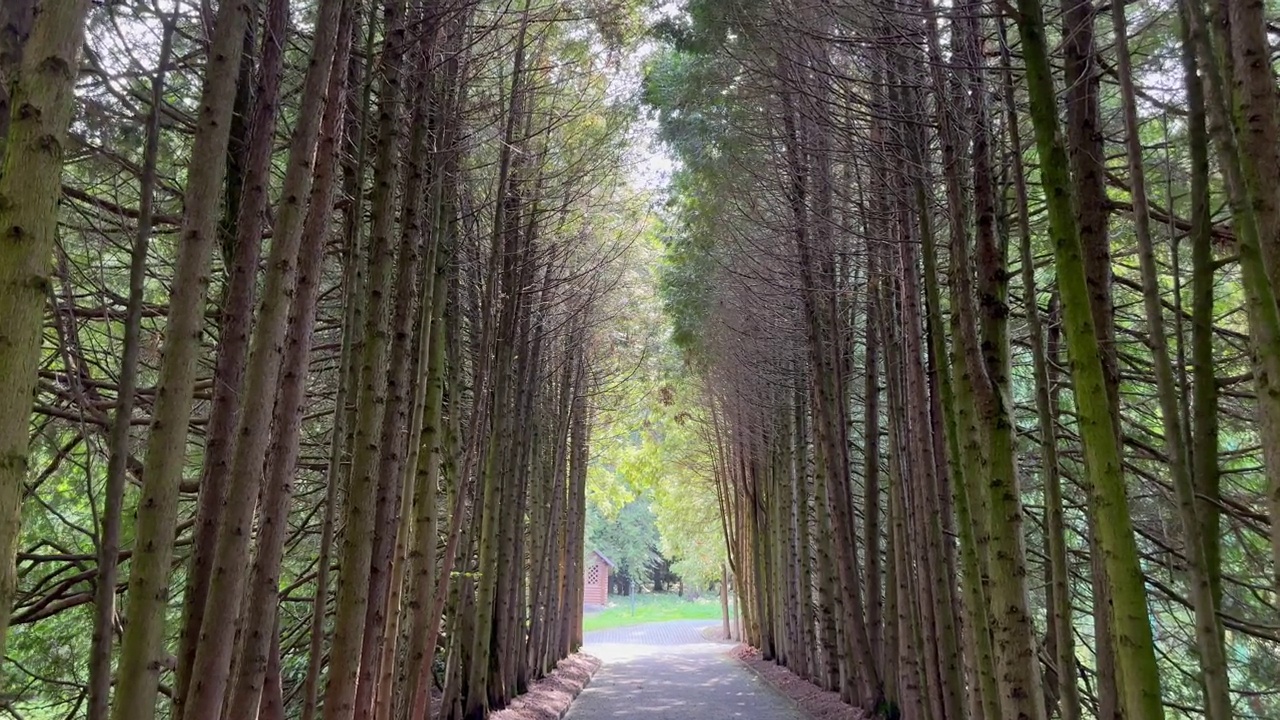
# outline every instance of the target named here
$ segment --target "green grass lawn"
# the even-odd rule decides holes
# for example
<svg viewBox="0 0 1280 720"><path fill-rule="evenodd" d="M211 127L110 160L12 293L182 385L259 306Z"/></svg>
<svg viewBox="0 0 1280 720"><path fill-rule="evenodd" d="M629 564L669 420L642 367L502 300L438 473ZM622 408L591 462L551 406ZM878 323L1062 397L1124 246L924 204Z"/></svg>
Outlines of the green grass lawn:
<svg viewBox="0 0 1280 720"><path fill-rule="evenodd" d="M718 620L722 617L719 597L714 595L696 600L685 599L673 594L641 594L634 597L634 609L632 605L632 599L625 596L611 596L610 601L604 610L587 613L584 617L583 629L588 632L598 630L655 622L674 620Z"/></svg>

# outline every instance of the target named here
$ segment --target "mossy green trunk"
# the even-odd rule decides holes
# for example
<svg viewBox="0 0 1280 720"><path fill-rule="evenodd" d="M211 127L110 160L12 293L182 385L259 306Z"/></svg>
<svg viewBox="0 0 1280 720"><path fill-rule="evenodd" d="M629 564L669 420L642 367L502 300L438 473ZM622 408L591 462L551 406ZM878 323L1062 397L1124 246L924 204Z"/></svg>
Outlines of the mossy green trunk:
<svg viewBox="0 0 1280 720"><path fill-rule="evenodd" d="M1191 451L1197 498L1197 515L1202 525L1201 534L1205 549L1205 569L1210 581L1215 605L1220 607L1222 600L1221 553L1218 395L1213 344L1214 332L1215 274L1210 193L1209 143L1205 112L1204 91L1185 7L1179 3L1179 33L1188 111L1187 130L1190 161L1190 217L1192 225L1189 237L1192 248L1192 304L1191 353L1193 382Z"/></svg>
<svg viewBox="0 0 1280 720"><path fill-rule="evenodd" d="M1067 155L1059 133L1054 90L1045 37L1041 0L1018 0L1018 24L1022 40L1033 125L1041 163L1041 178L1048 204L1049 228L1054 247L1063 314L1087 472L1094 488L1090 511L1095 514L1112 597L1117 662L1123 682L1124 703L1129 720L1150 720L1163 717L1159 675L1146 600L1145 585L1128 508L1120 450L1110 410L1104 371L1092 316Z"/></svg>
<svg viewBox="0 0 1280 720"><path fill-rule="evenodd" d="M43 325L61 193L61 172L88 6L88 0L45 0L38 11L12 87L12 108L0 173L0 317L5 319L0 325L0 655L4 648L17 582L14 562L20 530L21 508L28 465L29 422L43 338Z"/></svg>
<svg viewBox="0 0 1280 720"><path fill-rule="evenodd" d="M1157 261L1150 227L1144 162L1127 33L1127 21L1123 3L1112 6L1123 113L1127 129L1126 144L1134 211L1133 218L1143 289L1148 341L1153 363L1169 468L1183 530L1188 579L1195 618L1195 636L1203 686L1206 717L1212 720L1225 720L1233 716L1223 634L1206 564L1202 526L1197 516L1197 503L1186 439L1185 421L1180 402L1180 392L1167 344Z"/></svg>
<svg viewBox="0 0 1280 720"><path fill-rule="evenodd" d="M1020 238L1021 270L1030 349L1032 356L1036 414L1039 434L1040 464L1045 500L1045 542L1049 559L1050 586L1048 608L1057 683L1057 702L1062 720L1080 720L1081 704L1077 676L1073 616L1061 477L1057 450L1056 413L1051 401L1051 383L1049 375L1050 350L1046 349L1038 299L1022 152L1022 145L1015 109L1012 79L1006 70L1005 85L1006 115L1012 147L1012 161L1017 219Z"/></svg>

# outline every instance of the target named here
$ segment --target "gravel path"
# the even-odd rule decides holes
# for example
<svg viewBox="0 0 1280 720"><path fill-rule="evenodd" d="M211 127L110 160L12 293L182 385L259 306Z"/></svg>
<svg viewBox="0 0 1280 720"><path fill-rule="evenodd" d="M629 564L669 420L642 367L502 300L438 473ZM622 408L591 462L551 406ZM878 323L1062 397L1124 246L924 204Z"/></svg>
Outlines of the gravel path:
<svg viewBox="0 0 1280 720"><path fill-rule="evenodd" d="M776 693L742 665L725 655L732 645L707 641L699 631L708 626L708 621L675 621L587 633L583 650L602 659L605 664L570 708L566 720L642 719L647 720L806 720L791 702Z"/></svg>

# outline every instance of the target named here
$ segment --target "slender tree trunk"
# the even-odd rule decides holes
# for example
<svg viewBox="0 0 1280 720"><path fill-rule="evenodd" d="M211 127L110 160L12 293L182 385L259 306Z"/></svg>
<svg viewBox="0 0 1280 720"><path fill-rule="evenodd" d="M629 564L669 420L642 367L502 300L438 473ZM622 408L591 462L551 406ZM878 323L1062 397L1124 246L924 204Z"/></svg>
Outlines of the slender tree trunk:
<svg viewBox="0 0 1280 720"><path fill-rule="evenodd" d="M287 331L280 390L274 411L272 451L267 456L267 484L260 509L256 558L253 563L246 608L274 608L278 602L280 567L287 530L288 510L296 469L310 355L330 215L336 183L336 159L342 132L343 103L352 21L352 3L330 0L321 13L339 13L338 17L322 17L321 33L325 22L337 22L336 48L327 60L331 65L316 154L317 160L300 244L297 283ZM245 612L241 656L227 711L230 717L249 717L255 706L270 699L262 678L270 676L270 662L278 662L278 623L269 612ZM326 59L313 57L313 65ZM317 43L317 54L323 50Z"/></svg>
<svg viewBox="0 0 1280 720"><path fill-rule="evenodd" d="M824 461L820 460L816 463L814 475L814 508L817 516L815 546L816 553L818 625L818 636L824 662L820 683L826 690L838 690L840 686L840 646L837 634L837 619L841 614L841 599L836 590L836 572L832 549L830 508L827 498L827 475ZM815 452L821 455L821 451L814 442Z"/></svg>
<svg viewBox="0 0 1280 720"><path fill-rule="evenodd" d="M961 555L963 603L970 624L976 675L975 704L988 718L999 715L999 700L983 566L978 540L976 511L981 507L972 496L977 483L975 459L982 454L976 429L971 424L972 415L970 382L958 343L950 354L946 346L937 258L929 205L923 177L917 176L913 181L914 199L922 247L928 331L932 353L938 360L938 379L948 460L951 470L951 503L955 509ZM923 166L923 134L918 130L906 139L913 158ZM920 106L918 94L907 91L904 98L909 112L915 112ZM961 376L953 381L949 356ZM953 312L953 329L960 319Z"/></svg>
<svg viewBox="0 0 1280 720"><path fill-rule="evenodd" d="M17 67L16 78L8 79L12 109L0 157L4 163L0 181L0 316L5 320L0 326L0 657L4 651L11 609L16 599L17 577L15 563L28 458L31 411L43 337L44 308L48 298L50 263L56 233L64 152L89 4L86 0L45 0L35 12L31 31ZM20 2L0 16L5 23L0 32L20 36L24 7Z"/></svg>
<svg viewBox="0 0 1280 720"><path fill-rule="evenodd" d="M788 139L789 184L788 199L794 218L795 247L799 261L805 322L807 329L815 403L814 433L825 459L826 495L833 534L835 562L842 599L843 655L858 676L859 702L868 708L879 704L882 689L867 633L862 597L862 586L855 546L856 533L849 504L850 492L843 385L838 320L835 310L834 248L831 239L831 206L830 155L824 127L811 128L819 123L797 123L792 95L784 94L786 135ZM807 200L803 152L811 144L814 148L811 157L814 173L815 234L810 237L805 211ZM805 101L814 104L813 112L827 112L825 86ZM778 59L783 77L798 75L791 60Z"/></svg>
<svg viewBox="0 0 1280 720"><path fill-rule="evenodd" d="M591 390L587 377L587 365L583 345L585 331L580 329L574 348L574 360L577 366L570 435L570 455L569 492L566 506L568 518L566 538L566 555L569 562L565 577L570 590L565 596L568 602L567 615L563 620L568 642L562 649L559 658L566 657L580 648L583 642L582 624L584 581L582 564L586 513L586 487L589 453L590 430L587 401L588 394Z"/></svg>
<svg viewBox="0 0 1280 720"><path fill-rule="evenodd" d="M1215 608L1222 604L1218 395L1213 346L1214 327L1215 271L1212 242L1212 222L1210 204L1208 131L1206 126L1204 93L1185 9L1180 2L1180 40L1188 109L1188 140L1191 162L1191 203L1192 287L1193 299L1191 336L1193 373L1192 457L1197 499L1197 515L1202 525L1201 532L1205 549L1205 571L1209 578Z"/></svg>
<svg viewBox="0 0 1280 720"><path fill-rule="evenodd" d="M961 149L961 126L947 102L940 107L939 122L950 224L952 270L951 274L957 397L969 444L962 451L969 466L963 474L973 500L975 529L985 552L985 566L989 579L990 616L1003 716L1039 718L1044 712L1034 630L1028 610L1021 498L1015 469L1012 419L1008 399L1008 341L1005 323L1007 312L1003 251L995 236L995 216L986 104L976 2L961 8L958 32L959 60L964 70L959 78L969 110L977 260L977 306L975 310ZM934 12L926 2L926 27L930 56L935 64L941 58ZM948 87L939 69L934 69L934 90L942 95Z"/></svg>
<svg viewBox="0 0 1280 720"><path fill-rule="evenodd" d="M236 96L237 105L249 106L235 113L230 148L222 252L228 275L223 289L214 374L215 378L199 484L192 552L188 563L175 673L174 717L183 718L217 549L219 531L237 439L236 432L245 398L242 394L259 278L263 232L268 206L284 58L284 45L289 23L289 3L285 0L267 2L256 83L248 82L253 74L253 28L246 32L244 55L241 60L242 81Z"/></svg>
<svg viewBox="0 0 1280 720"><path fill-rule="evenodd" d="M293 133L280 204L276 211L268 267L246 367L245 399L238 428L227 499L223 510L215 558L184 716L189 719L216 717L222 706L231 668L234 635L226 629L236 626L247 580L251 530L270 433L270 421L284 357L291 305L295 306L299 250L314 178L314 159L327 97L343 0L324 0L320 7L313 48L302 91L303 103ZM270 509L283 515L291 489L284 486L294 470L287 466L276 475L279 507ZM288 434L296 435L300 416L276 427L283 438L277 460L289 461ZM245 658L254 663L263 652L271 630L259 627L259 637L245 639L259 644ZM292 401L295 416L301 409L303 379L297 378ZM315 308L299 308L299 323L313 324ZM308 249L316 263L323 250L319 236ZM251 702L246 699L240 710L247 713L257 706L256 692ZM262 582L276 583L269 578L279 570L263 568ZM273 564L269 547L260 557L267 565ZM283 517L277 517L276 532L284 532ZM310 336L310 326L297 329ZM260 667L246 671L260 674ZM282 537L267 542L284 542Z"/></svg>
<svg viewBox="0 0 1280 720"><path fill-rule="evenodd" d="M869 256L867 304L865 331L864 440L864 544L867 591L867 621L869 640L878 658L882 661L883 653L882 627L883 623L881 540L880 518L881 490L880 410L879 403L880 325L877 253L871 252ZM888 210L882 206L881 211Z"/></svg>
<svg viewBox="0 0 1280 720"><path fill-rule="evenodd" d="M1227 84L1209 37L1208 20L1202 7L1188 2L1187 9L1192 38L1197 49L1206 92L1207 126L1217 148L1237 237L1241 278L1250 325L1259 431L1264 449L1264 456L1270 466L1275 455L1267 456L1266 451L1275 447L1280 429L1280 314L1277 310L1275 289L1269 276L1265 240L1266 221L1257 214L1258 195L1275 188L1258 188L1250 180L1250 164L1254 161L1244 159L1248 151L1240 146L1230 115ZM1273 583L1280 589L1280 523L1272 523ZM1280 473L1269 472L1271 484L1268 502L1272 517L1280 516Z"/></svg>
<svg viewBox="0 0 1280 720"><path fill-rule="evenodd" d="M1153 362L1170 473L1182 522L1192 604L1194 610L1197 653L1203 682L1206 718L1225 719L1233 717L1224 641L1206 565L1206 560L1188 451L1184 443L1186 435L1179 400L1179 391L1167 345L1157 265L1150 229L1143 154L1127 34L1127 23L1123 4L1114 4L1112 10L1123 111L1127 129L1126 144L1134 209L1133 220L1143 286L1148 342Z"/></svg>
<svg viewBox="0 0 1280 720"><path fill-rule="evenodd" d="M1015 104L1011 72L1005 70L1005 108L1011 144L1012 170L1015 186L1022 280L1035 387L1035 398L1046 509L1046 543L1049 557L1051 602L1046 610L1051 620L1059 713L1062 720L1080 720L1081 704L1077 678L1073 614L1060 469L1058 457L1055 413L1051 400L1049 364L1051 358L1056 358L1056 346L1046 350L1036 286L1035 266L1022 155L1023 151Z"/></svg>
<svg viewBox="0 0 1280 720"><path fill-rule="evenodd" d="M285 720L286 716L285 701L283 692L282 661L280 643L280 631L278 626L272 631L269 656L263 688L261 702L257 710L257 720Z"/></svg>
<svg viewBox="0 0 1280 720"><path fill-rule="evenodd" d="M284 44L289 22L289 6L286 0L274 0L266 4L260 51L255 59L256 18L251 18L245 37L231 138L228 149L228 169L225 185L227 197L219 239L227 276L222 293L214 374L217 380L214 386L199 484L192 549L188 562L176 662L172 716L184 717L217 548L219 531L235 449L246 365L258 286L263 230L266 218L284 61Z"/></svg>
<svg viewBox="0 0 1280 720"><path fill-rule="evenodd" d="M932 605L928 613L933 619L933 626L927 626L928 643L937 645L937 687L933 689L939 700L940 717L962 720L966 714L963 699L963 682L959 639L952 611L954 606L951 577L945 573L944 540L933 447L923 347L924 329L921 319L919 268L914 246L911 242L911 226L909 212L902 212L902 234L908 241L901 245L902 305L906 376L906 402L912 431L909 438L911 456L914 460L915 492L919 506L923 545L921 549L926 576L920 580Z"/></svg>
<svg viewBox="0 0 1280 720"><path fill-rule="evenodd" d="M1240 180L1257 232L1257 260L1253 258L1254 249L1242 250L1242 272L1248 275L1260 270L1256 279L1246 279L1246 290L1255 286L1249 304L1264 302L1263 277L1269 280L1273 297L1280 284L1280 195L1276 189L1280 184L1280 104L1266 27L1266 8L1263 0L1232 0L1225 2L1230 38L1230 77L1223 76L1223 93L1235 101L1230 107L1239 149L1238 157ZM1280 517L1280 388L1274 365L1277 350L1270 308L1263 317L1256 311L1251 334L1254 338L1257 368L1255 372L1259 401L1258 423L1270 482L1268 501L1271 518ZM1273 585L1280 593L1280 522L1273 520L1271 524ZM1232 83L1233 93L1226 90L1228 81Z"/></svg>
<svg viewBox="0 0 1280 720"><path fill-rule="evenodd" d="M475 603L475 633L472 637L471 660L466 675L464 698L464 716L466 720L480 720L491 708L490 665L498 623L498 579L501 554L499 545L502 523L502 502L509 480L501 468L502 446L509 440L512 373L517 297L515 276L520 244L519 229L521 202L518 189L519 173L513 170L517 128L524 113L526 37L529 15L523 12L513 60L503 143L498 162L497 190L488 273L491 287L501 296L486 301L485 322L493 325L496 341L492 393L493 413L481 477L483 481L480 510L479 578L476 584Z"/></svg>
<svg viewBox="0 0 1280 720"><path fill-rule="evenodd" d="M1062 0L1064 85L1066 94L1066 139L1077 202L1076 218L1078 222L1095 330L1102 353L1104 377L1114 427L1120 432L1119 372L1115 343L1111 258L1105 188L1105 154L1098 99L1099 77L1094 39L1094 7L1091 0ZM1096 520L1089 514L1087 518L1090 553L1099 713L1100 720L1119 720L1123 715L1111 622L1111 600Z"/></svg>
<svg viewBox="0 0 1280 720"><path fill-rule="evenodd" d="M91 645L89 695L87 713L88 720L104 720L108 717L112 658L113 630L116 618L116 601L120 539L133 410L135 399L140 348L141 321L147 253L150 242L159 147L161 104L164 96L165 78L171 52L174 22L170 20L165 23L156 73L152 81L151 103L140 183L139 217L130 259L130 282L117 403L110 430L107 482L98 551L93 638Z"/></svg>
<svg viewBox="0 0 1280 720"><path fill-rule="evenodd" d="M411 479L413 503L405 502L405 508L413 507L413 522L409 534L415 538L400 561L409 573L407 609L410 613L406 639L406 668L400 675L409 682L403 696L406 709L416 695L417 684L426 680L425 673L417 671L426 656L427 623L438 620L426 617L437 581L435 550L438 539L438 494L442 453L445 344L444 317L452 241L453 205L445 196L453 190L443 174L453 168L445 159L451 157L452 133L444 125L452 122L452 111L446 98L437 97L433 103L434 128L436 148L432 161L430 203L427 219L431 235L426 253L427 279L423 290L420 322L419 377L414 420L408 437L414 448L406 468L406 488ZM393 658L384 653L384 679L379 702L390 701ZM388 717L380 713L379 720Z"/></svg>
<svg viewBox="0 0 1280 720"><path fill-rule="evenodd" d="M1041 177L1048 203L1051 236L1054 244L1059 288L1088 474L1093 486L1092 511L1096 518L1100 543L1104 552L1114 614L1112 619L1119 671L1125 680L1124 703L1128 715L1135 720L1163 717L1158 668L1135 537L1128 510L1120 448L1107 393L1106 378L1091 308L1066 150L1058 131L1053 85L1044 33L1043 13L1039 0L1018 0L1018 23L1022 39L1033 124L1041 161Z"/></svg>
<svg viewBox="0 0 1280 720"><path fill-rule="evenodd" d="M1272 286L1280 286L1280 194L1275 189L1280 186L1280 99L1277 92L1277 79L1271 59L1273 49L1268 37L1268 11L1264 0L1227 0L1221 4L1226 8L1226 24L1229 29L1230 66L1232 76L1222 78L1231 85L1235 131L1239 139L1244 183L1249 188L1252 210L1259 228L1260 248ZM1280 449L1270 448L1264 442L1264 454L1269 449L1268 465L1274 479L1280 458Z"/></svg>
<svg viewBox="0 0 1280 720"><path fill-rule="evenodd" d="M135 551L130 566L128 616L117 674L118 682L112 714L113 720L151 720L155 713L155 699L162 665L160 656L176 522L178 488L186 458L186 446L209 275L210 254L216 234L216 218L227 161L226 155L244 35L251 9L249 0L226 0L220 4L204 78L184 197L185 205L159 379L143 472L143 484L135 527Z"/></svg>
<svg viewBox="0 0 1280 720"><path fill-rule="evenodd" d="M394 254L390 245L395 213L401 103L399 88L407 35L404 0L389 0L384 6L385 40L379 68L379 118L373 190L370 202L371 228L368 253L370 260L367 291L364 307L365 325L360 361L354 449L347 496L346 521L328 681L324 701L324 720L351 720L355 714L366 615L369 602L369 580L374 540L377 476L381 452L388 450L380 445L382 425L387 408L390 313Z"/></svg>
<svg viewBox="0 0 1280 720"><path fill-rule="evenodd" d="M905 505L902 496L901 456L895 446L889 460L889 520L892 536L890 554L894 565L896 620L896 629L898 674L897 679L900 708L906 718L926 718L926 706L920 681L921 673L916 641L918 634L910 587ZM890 425L895 424L894 413L890 412ZM897 432L891 426L889 433L892 438Z"/></svg>
<svg viewBox="0 0 1280 720"><path fill-rule="evenodd" d="M347 91L344 112L342 157L351 159L350 164L343 163L343 195L350 201L343 217L343 326L338 385L334 403L334 423L329 442L330 450L326 472L325 510L322 525L315 592L313 598L307 671L303 683L303 701L301 720L313 720L318 707L320 675L324 659L325 619L328 613L329 579L332 549L337 521L339 490L349 477L349 467L343 467L349 460L354 438L349 438L356 416L355 398L358 379L356 359L362 344L365 273L361 227L363 222L363 160L366 144L362 138L365 112L356 112L356 93ZM351 14L351 29L341 50L348 55L346 85L354 89L361 67L351 45L359 28L362 3L356 3ZM371 22L366 43L372 45L372 28L377 24Z"/></svg>
<svg viewBox="0 0 1280 720"><path fill-rule="evenodd" d="M412 593L408 605L410 616L406 663L409 683L405 692L411 720L418 720L425 708L418 709L416 700L421 688L425 690L430 681L428 658L435 654L426 646L430 628L439 624L439 618L431 614L434 591L440 581L437 571L438 515L437 498L443 449L442 444L442 414L444 383L445 330L443 317L447 286L446 279L438 268L433 292L425 392L425 414L419 439L420 449L416 478L415 541L409 557L412 567Z"/></svg>
<svg viewBox="0 0 1280 720"><path fill-rule="evenodd" d="M411 423L410 372L415 358L414 327L423 293L417 288L423 276L424 198L429 187L425 175L428 126L426 105L428 100L425 80L415 80L409 98L412 115L408 157L402 167L405 202L401 212L400 242L396 254L396 276L392 307L390 361L387 373L386 407L382 421L378 469L369 593L361 649L360 677L357 691L355 713L357 720L370 720L374 709L383 644L386 640L388 612L399 612L397 607L388 607L395 541L400 523L407 436ZM424 39L433 36L431 29L422 29ZM420 61L426 62L427 54L419 52Z"/></svg>

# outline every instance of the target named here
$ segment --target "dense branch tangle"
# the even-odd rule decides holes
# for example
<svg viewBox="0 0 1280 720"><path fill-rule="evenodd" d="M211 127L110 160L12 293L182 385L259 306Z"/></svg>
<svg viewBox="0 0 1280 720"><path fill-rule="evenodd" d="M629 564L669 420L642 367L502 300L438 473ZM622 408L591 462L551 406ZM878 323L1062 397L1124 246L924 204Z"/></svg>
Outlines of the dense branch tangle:
<svg viewBox="0 0 1280 720"><path fill-rule="evenodd" d="M865 708L911 718L1264 717L1277 712L1275 615L1275 474L1269 468L1274 350L1274 184L1262 179L1275 152L1275 80L1261 2L1115 5L1108 20L1087 0L1048 10L1036 0L1006 3L889 0L849 3L704 1L660 27L669 47L647 74L646 97L682 167L675 180L681 231L669 244L668 310L711 406L729 553L743 603L745 637L770 657ZM1153 68L1182 59L1189 68L1177 87ZM1225 243L1213 226L1224 218L1237 230ZM1229 215L1211 215L1225 199Z"/></svg>
<svg viewBox="0 0 1280 720"><path fill-rule="evenodd" d="M507 704L581 644L584 485L600 363L603 300L614 286L618 259L636 233L620 152L632 113L607 91L616 66L593 52L616 49L618 18L565 4L337 0L109 5L41 0L3 6L4 53L6 166L1 182L6 229L2 300L17 324L3 332L5 547L17 557L16 581L0 581L0 603L15 610L2 714L104 718L474 718Z"/></svg>

